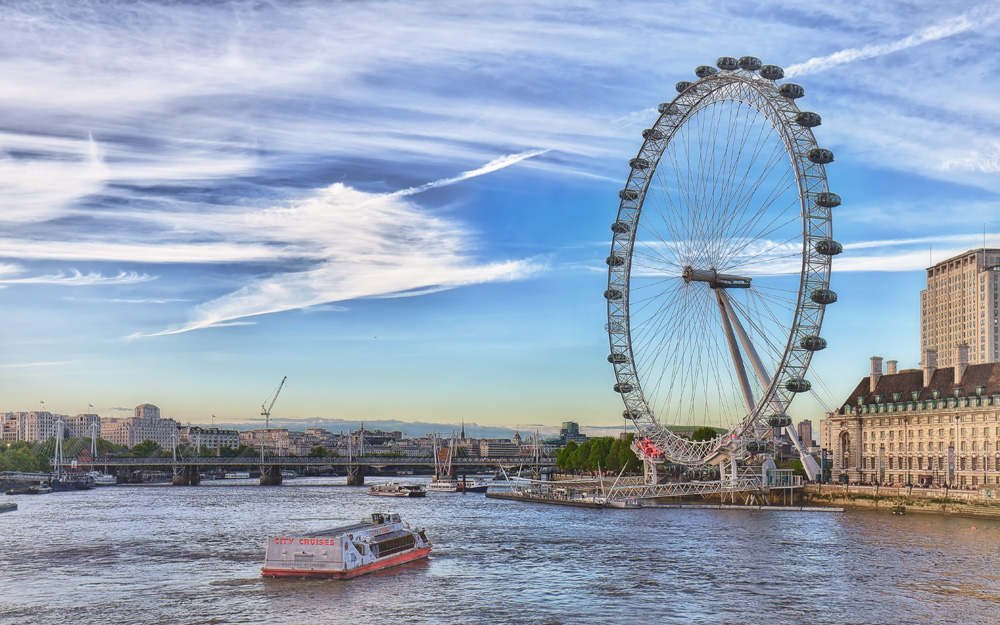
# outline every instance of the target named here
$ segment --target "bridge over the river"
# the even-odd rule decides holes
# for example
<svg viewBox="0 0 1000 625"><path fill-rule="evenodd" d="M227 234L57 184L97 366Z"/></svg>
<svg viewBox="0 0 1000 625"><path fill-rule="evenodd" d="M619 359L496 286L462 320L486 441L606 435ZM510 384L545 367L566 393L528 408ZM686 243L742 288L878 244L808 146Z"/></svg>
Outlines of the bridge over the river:
<svg viewBox="0 0 1000 625"><path fill-rule="evenodd" d="M131 470L160 468L173 470L174 484L191 485L199 483L201 472L216 469L232 471L260 468L262 484L281 484L281 469L295 469L327 467L346 470L349 484L364 484L365 468L406 467L424 467L435 468L434 458L430 457L416 457L371 455L365 456L307 457L277 455L225 457L218 456L204 457L190 456L164 457L131 457L98 455L94 460L77 460L77 466L84 467L118 468ZM473 472L520 469L526 470L535 475L554 465L554 458L521 456L487 458L481 457L453 458L450 463L452 472ZM69 468L71 462L63 462L59 469Z"/></svg>

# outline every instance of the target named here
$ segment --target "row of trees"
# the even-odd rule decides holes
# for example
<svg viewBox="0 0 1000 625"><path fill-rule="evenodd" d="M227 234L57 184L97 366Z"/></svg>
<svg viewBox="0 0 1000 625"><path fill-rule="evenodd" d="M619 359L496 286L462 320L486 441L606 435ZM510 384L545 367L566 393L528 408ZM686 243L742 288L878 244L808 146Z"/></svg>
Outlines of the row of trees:
<svg viewBox="0 0 1000 625"><path fill-rule="evenodd" d="M35 472L49 472L51 468L50 460L44 453L34 450L30 443L20 441L0 444L0 471Z"/></svg>
<svg viewBox="0 0 1000 625"><path fill-rule="evenodd" d="M640 471L642 467L641 462L630 448L635 435L630 432L625 439L610 437L594 438L580 445L571 441L557 454L556 462L559 469L568 472L593 471L597 470L619 472L624 467L626 473L634 473ZM711 440L721 434L718 429L706 426L695 429L692 433L691 439L695 441Z"/></svg>
<svg viewBox="0 0 1000 625"><path fill-rule="evenodd" d="M560 470L567 472L590 471L608 471L619 473L624 467L626 474L641 471L642 465L630 446L635 434L630 433L626 439L611 437L601 437L591 439L579 445L571 440L557 455L556 463Z"/></svg>

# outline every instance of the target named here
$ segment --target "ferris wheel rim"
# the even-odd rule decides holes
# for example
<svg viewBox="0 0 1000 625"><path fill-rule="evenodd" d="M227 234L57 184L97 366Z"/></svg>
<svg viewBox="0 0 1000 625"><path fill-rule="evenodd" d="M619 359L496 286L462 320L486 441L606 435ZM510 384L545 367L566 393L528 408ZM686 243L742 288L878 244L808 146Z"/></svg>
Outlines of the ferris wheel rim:
<svg viewBox="0 0 1000 625"><path fill-rule="evenodd" d="M630 161L630 174L625 188L620 192L621 201L613 230L606 296L608 303L609 360L614 366L616 378L615 391L622 395L626 417L631 419L642 434L658 443L670 460L691 465L703 464L722 445L730 445L729 454L748 454L742 439L764 439L768 434L765 417L770 412L770 423L781 422L795 392L790 387L794 381L803 381L814 349L805 347L807 337L822 341L819 334L827 301L815 294L829 294L830 253L820 251L821 243L834 251L840 246L832 238L831 208L839 203L839 197L829 192L824 165L833 160L810 158L819 149L811 130L820 118L814 113L800 111L793 100L802 94L801 86L791 85L789 98L776 84L774 66L753 65L754 57L743 57L752 60L749 67L726 67L720 72L700 66L698 82L678 84L678 97L659 106L660 116L655 125L643 133L645 139L636 157ZM645 397L636 362L630 324L630 302L636 235L651 182L669 145L677 133L701 111L722 102L746 104L771 124L793 169L802 222L801 259L795 307L784 348L765 391L741 421L732 425L722 438L698 444L686 440L666 429ZM703 280L718 280L719 273L688 267L684 271ZM737 61L723 57L718 64L734 65Z"/></svg>

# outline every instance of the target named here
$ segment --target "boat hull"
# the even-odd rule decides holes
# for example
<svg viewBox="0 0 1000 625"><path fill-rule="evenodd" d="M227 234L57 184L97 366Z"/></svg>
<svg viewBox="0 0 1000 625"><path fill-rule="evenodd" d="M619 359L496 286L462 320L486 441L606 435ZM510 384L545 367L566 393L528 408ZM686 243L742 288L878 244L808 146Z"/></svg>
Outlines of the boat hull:
<svg viewBox="0 0 1000 625"><path fill-rule="evenodd" d="M347 579L371 573L387 568L428 557L431 547L427 546L415 549L408 552L394 555L383 560L360 566L353 569L340 571L322 570L303 570L275 568L262 568L262 576L276 578L281 577L290 578L333 579Z"/></svg>
<svg viewBox="0 0 1000 625"><path fill-rule="evenodd" d="M486 485L481 486L459 487L458 490L459 492L478 493L486 493L489 487L490 486Z"/></svg>
<svg viewBox="0 0 1000 625"><path fill-rule="evenodd" d="M94 478L88 475L82 475L84 476L52 478L51 483L51 488L55 491L89 490L95 486Z"/></svg>

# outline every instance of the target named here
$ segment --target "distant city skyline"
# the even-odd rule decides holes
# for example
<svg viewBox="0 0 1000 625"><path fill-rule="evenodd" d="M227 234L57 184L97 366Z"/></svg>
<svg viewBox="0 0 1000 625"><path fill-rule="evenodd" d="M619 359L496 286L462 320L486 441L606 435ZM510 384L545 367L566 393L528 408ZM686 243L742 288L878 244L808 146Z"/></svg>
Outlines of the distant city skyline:
<svg viewBox="0 0 1000 625"><path fill-rule="evenodd" d="M0 412L35 410L116 417L147 401L180 422L204 425L253 419L283 376L289 376L271 418L410 421L514 428L520 421L550 427L574 420L584 428L621 428L621 399L614 391L605 330L606 258L620 190L658 103L674 98L674 84L722 56L757 55L806 89L799 106L823 116L816 139L837 156L827 170L831 189L844 199L834 213L834 234L846 250L834 260L831 286L840 298L826 313L823 334L830 346L814 358L810 374L817 397L797 398L790 415L818 423L825 407L838 406L877 354L912 369L920 361L920 298L928 266L970 249L1000 246L997 34L1000 6L987 2L802 5L780 0L745 6L642 2L586 6L519 1L501 5L309 2L250 5L133 4L113 1L15 4L1 15L0 188L4 226L0 239Z"/></svg>

